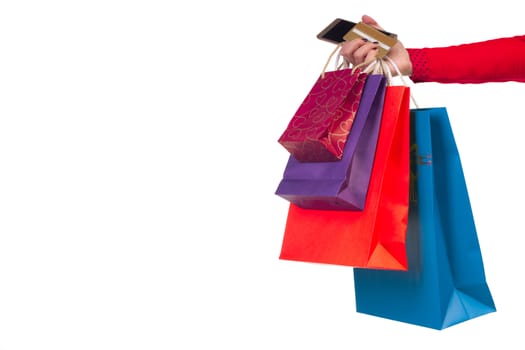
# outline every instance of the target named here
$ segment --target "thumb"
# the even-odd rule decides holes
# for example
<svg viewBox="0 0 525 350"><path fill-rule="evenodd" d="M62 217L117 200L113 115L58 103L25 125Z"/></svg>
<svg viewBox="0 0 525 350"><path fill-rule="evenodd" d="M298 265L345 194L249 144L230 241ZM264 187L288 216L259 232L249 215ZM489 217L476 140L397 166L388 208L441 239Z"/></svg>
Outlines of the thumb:
<svg viewBox="0 0 525 350"><path fill-rule="evenodd" d="M376 20L371 17L367 15L363 15L362 18L362 22L373 27L377 29L379 29L383 30L383 28L378 24Z"/></svg>

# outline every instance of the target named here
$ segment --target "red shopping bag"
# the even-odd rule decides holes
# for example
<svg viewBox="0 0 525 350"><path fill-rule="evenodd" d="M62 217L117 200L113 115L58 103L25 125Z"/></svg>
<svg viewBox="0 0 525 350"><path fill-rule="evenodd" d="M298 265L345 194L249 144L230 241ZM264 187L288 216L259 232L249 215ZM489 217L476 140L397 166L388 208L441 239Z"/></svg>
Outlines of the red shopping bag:
<svg viewBox="0 0 525 350"><path fill-rule="evenodd" d="M358 109L367 75L359 69L355 70L348 68L322 73L303 101L280 137L278 141L297 161L304 162L337 161L342 158L343 150L354 121Z"/></svg>
<svg viewBox="0 0 525 350"><path fill-rule="evenodd" d="M280 259L298 261L394 270L407 270L407 257L405 247L405 241L408 217L409 181L409 111L410 91L408 86L388 86L386 91L381 124L368 193L363 211L327 210L304 209L290 203L284 234Z"/></svg>

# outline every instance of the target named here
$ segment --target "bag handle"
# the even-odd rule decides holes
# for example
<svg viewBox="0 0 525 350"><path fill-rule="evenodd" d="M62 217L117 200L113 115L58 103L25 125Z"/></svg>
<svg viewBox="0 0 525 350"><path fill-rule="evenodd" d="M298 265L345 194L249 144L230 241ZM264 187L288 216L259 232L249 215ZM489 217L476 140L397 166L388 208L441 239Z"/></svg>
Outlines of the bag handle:
<svg viewBox="0 0 525 350"><path fill-rule="evenodd" d="M404 78L403 79L403 75L401 72L399 68L392 58L386 55L382 58L385 59L392 65L390 66L394 67L394 69L401 80L403 84L403 85L408 86L408 84ZM410 97L411 99L414 104L415 108L419 108L419 106L412 93L412 88L410 91ZM385 61L385 66L389 67L388 66Z"/></svg>
<svg viewBox="0 0 525 350"><path fill-rule="evenodd" d="M344 60L340 64L341 56L340 52L343 43L338 43L330 54L327 60L324 65L321 73L321 77L324 78L327 68L329 64L332 60L335 54L336 56L335 62L334 60L335 65L334 69L337 70L348 68L349 68L349 64L348 61ZM353 67L352 73L353 73L359 68L364 65L362 64Z"/></svg>
<svg viewBox="0 0 525 350"><path fill-rule="evenodd" d="M369 74L382 74L386 76L388 85L393 85L393 76L390 67L394 68L394 69L401 81L403 86L409 86L408 82L404 78L404 77L399 68L393 59L388 56L385 56L381 59L375 58L368 62L363 64L367 67L362 71ZM416 109L420 107L419 106L413 95L411 89L410 93L410 97ZM389 64L390 62L390 66L387 64L387 60Z"/></svg>
<svg viewBox="0 0 525 350"><path fill-rule="evenodd" d="M386 55L381 59L375 58L367 62L363 62L352 67L352 74L362 67L366 66L362 71L363 73L372 74L381 74L386 76L388 85L392 85L393 77L391 69L386 61L388 61L400 78L403 85L408 87L409 85L403 76L399 68L392 58ZM350 64L347 60L343 60L343 62L339 63L341 59L341 53L342 43L338 43L329 56L321 72L321 78L324 78L328 65L336 54L335 65L335 71L344 68L350 68ZM415 107L419 109L419 106L413 95L411 89L410 93L410 97Z"/></svg>
<svg viewBox="0 0 525 350"><path fill-rule="evenodd" d="M337 53L337 57L335 61L335 70L339 70L339 69L343 68L343 64L339 65L340 54L340 50L342 46L342 43L338 43L330 54L327 60L324 65L321 73L321 77L324 79L327 68L334 55Z"/></svg>
<svg viewBox="0 0 525 350"><path fill-rule="evenodd" d="M339 63L341 59L341 53L342 43L338 43L330 54L322 70L321 75L323 79L327 69L330 62L333 58L335 54L336 56L335 62L334 60L335 65L334 69L337 70L344 68L350 68L350 64L347 60L343 59L343 62ZM370 66L374 65L374 71L373 74L389 74L390 79L392 76L390 71L375 66L380 60L374 59L369 62L364 62L360 64L356 65L351 69L353 74L357 69L367 65L367 68L362 72L370 73ZM396 70L399 72L399 69Z"/></svg>

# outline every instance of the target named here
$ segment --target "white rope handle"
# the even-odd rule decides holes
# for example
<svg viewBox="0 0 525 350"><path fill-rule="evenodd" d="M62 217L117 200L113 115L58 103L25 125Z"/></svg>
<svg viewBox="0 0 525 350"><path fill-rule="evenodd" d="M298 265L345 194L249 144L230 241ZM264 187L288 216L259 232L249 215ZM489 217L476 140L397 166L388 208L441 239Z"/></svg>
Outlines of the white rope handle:
<svg viewBox="0 0 525 350"><path fill-rule="evenodd" d="M323 68L321 73L321 77L324 78L325 73L328 66L334 55L335 54L337 53L336 68L337 70L337 64L340 56L340 52L342 45L342 43L338 43L340 44L337 44L333 51L330 54Z"/></svg>
<svg viewBox="0 0 525 350"><path fill-rule="evenodd" d="M393 59L388 56L384 56L384 57L392 66L400 78L402 82L405 86L408 86L408 84L404 78L403 79L403 75L400 70L396 63L395 63ZM419 108L419 106L412 93L412 88L410 91L410 97L413 103L416 108Z"/></svg>
<svg viewBox="0 0 525 350"><path fill-rule="evenodd" d="M338 44L338 49L336 57L334 64L335 64L335 69L337 70L341 68L349 68L349 63L347 60L343 59L342 63L339 63L341 59L342 56L341 55L342 44Z"/></svg>
<svg viewBox="0 0 525 350"><path fill-rule="evenodd" d="M400 70L394 60L388 56L384 56L384 59L388 60L389 62L390 63L405 86L408 86L407 82L404 80L403 75L400 71Z"/></svg>
<svg viewBox="0 0 525 350"><path fill-rule="evenodd" d="M388 61L399 77L403 85L408 87L409 85L403 76L399 68L392 58L386 55L381 59L375 58L368 62L364 62L353 67L352 73L357 69L364 66L363 73L372 74L381 74L386 76L388 85L392 85L393 77L391 69L386 61ZM336 54L335 65L335 71L344 68L349 68L350 65L348 61L343 59L344 60L340 64L342 43L338 43L329 56L323 68L321 76L324 78L325 73L329 63ZM419 106L413 95L411 89L410 93L410 97L415 107L419 109Z"/></svg>

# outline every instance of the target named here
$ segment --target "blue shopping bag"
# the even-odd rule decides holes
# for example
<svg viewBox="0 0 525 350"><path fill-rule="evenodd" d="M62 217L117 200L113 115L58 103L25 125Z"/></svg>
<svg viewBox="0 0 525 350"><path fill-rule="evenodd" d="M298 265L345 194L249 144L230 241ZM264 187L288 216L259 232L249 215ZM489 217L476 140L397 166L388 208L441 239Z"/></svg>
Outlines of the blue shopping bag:
<svg viewBox="0 0 525 350"><path fill-rule="evenodd" d="M407 232L408 271L379 270L354 268L355 295L357 312L435 329L442 329L497 310L487 283L475 224L459 154L448 117L446 108L411 109L411 175L412 185Z"/></svg>

